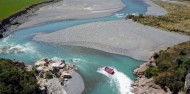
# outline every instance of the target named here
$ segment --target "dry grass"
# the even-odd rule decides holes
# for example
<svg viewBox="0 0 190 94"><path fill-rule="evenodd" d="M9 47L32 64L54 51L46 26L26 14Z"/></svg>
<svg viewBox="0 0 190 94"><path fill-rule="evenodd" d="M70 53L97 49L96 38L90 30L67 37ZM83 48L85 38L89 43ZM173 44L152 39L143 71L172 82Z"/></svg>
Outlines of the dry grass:
<svg viewBox="0 0 190 94"><path fill-rule="evenodd" d="M166 15L162 16L154 17L156 16L149 16L141 17L137 16L133 17L133 21L134 20L138 22L143 24L152 26L157 28L161 28L165 30L178 32L182 32L190 35L190 5L185 5L173 4L160 1L157 1L156 3L167 10L168 13Z"/></svg>

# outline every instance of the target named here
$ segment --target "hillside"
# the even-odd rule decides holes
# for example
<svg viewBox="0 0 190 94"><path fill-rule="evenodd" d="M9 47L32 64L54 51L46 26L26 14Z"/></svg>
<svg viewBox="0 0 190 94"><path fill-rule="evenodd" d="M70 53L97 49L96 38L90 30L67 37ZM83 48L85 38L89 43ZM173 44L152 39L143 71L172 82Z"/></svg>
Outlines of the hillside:
<svg viewBox="0 0 190 94"><path fill-rule="evenodd" d="M158 54L159 57L155 59L155 64L149 64L149 66L147 70L145 72L145 76L148 78L154 77L154 82L159 85L163 88L165 88L165 86L169 87L171 91L175 94L176 94L180 91L184 91L184 88L185 78L187 74L190 70L190 41L182 43L181 43L170 48L170 47L166 50L161 50ZM152 66L152 65L156 65L157 66Z"/></svg>
<svg viewBox="0 0 190 94"><path fill-rule="evenodd" d="M6 59L0 59L0 94L37 94L38 92L38 87L37 82L35 76L33 72L29 72L25 70L25 66L24 63L22 63L17 61Z"/></svg>

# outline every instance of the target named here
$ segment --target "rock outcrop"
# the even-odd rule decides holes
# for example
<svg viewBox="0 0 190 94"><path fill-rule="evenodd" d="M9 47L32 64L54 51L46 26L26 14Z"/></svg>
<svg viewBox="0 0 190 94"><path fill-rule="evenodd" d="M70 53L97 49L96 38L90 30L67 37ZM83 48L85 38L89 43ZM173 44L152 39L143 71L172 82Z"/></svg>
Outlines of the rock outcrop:
<svg viewBox="0 0 190 94"><path fill-rule="evenodd" d="M190 74L189 72L186 76L185 80L185 84L184 89L186 90L187 94L190 94Z"/></svg>
<svg viewBox="0 0 190 94"><path fill-rule="evenodd" d="M167 90L163 90L160 86L155 84L154 81L154 79L152 78L148 78L144 76L146 75L144 75L146 70L148 67L149 66L156 66L155 60L158 56L158 54L153 54L155 55L151 56L150 60L148 62L144 63L138 68L134 70L134 74L138 76L135 81L131 86L133 87L133 90L134 94L171 94L173 93L169 90L170 89L166 87Z"/></svg>
<svg viewBox="0 0 190 94"><path fill-rule="evenodd" d="M135 93L133 94L172 94L172 93L167 87L167 90L165 91L158 85L155 84L153 78L151 78L149 79L144 76L138 76L138 77L134 83L132 85L133 89L134 88L133 92Z"/></svg>
<svg viewBox="0 0 190 94"><path fill-rule="evenodd" d="M78 77L75 71L78 69L72 64L66 64L64 60L56 60L44 59L40 59L42 60L38 60L35 64L36 72L37 70L36 77L41 90L43 91L47 91L48 94L67 94L67 92L69 92L74 88L69 88L67 91L63 88L68 86L70 87L74 87L78 88L78 87L72 85L76 85L71 83L78 83L79 88L79 89L76 89L76 91L79 91L75 93L81 92L80 93L85 89L79 87L84 87L84 83L82 82L78 82L82 80L76 80L81 77L79 75Z"/></svg>

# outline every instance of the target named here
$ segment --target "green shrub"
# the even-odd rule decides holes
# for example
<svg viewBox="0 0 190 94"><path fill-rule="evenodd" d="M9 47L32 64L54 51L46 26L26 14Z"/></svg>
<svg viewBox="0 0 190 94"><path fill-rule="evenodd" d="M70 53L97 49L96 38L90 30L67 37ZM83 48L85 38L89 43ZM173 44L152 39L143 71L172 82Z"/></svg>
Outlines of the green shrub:
<svg viewBox="0 0 190 94"><path fill-rule="evenodd" d="M144 15L143 14L139 14L139 18L144 18Z"/></svg>
<svg viewBox="0 0 190 94"><path fill-rule="evenodd" d="M23 69L21 69L18 67L12 64L11 60L5 59L0 59L0 94L37 94L38 92L38 87L36 79L33 73L31 72L29 72Z"/></svg>
<svg viewBox="0 0 190 94"><path fill-rule="evenodd" d="M45 75L46 79L52 79L53 77L52 73L50 72L46 72Z"/></svg>
<svg viewBox="0 0 190 94"><path fill-rule="evenodd" d="M171 66L172 68L172 66L171 62L167 61L161 61L163 62L159 62L158 66L158 70L161 71L167 71Z"/></svg>
<svg viewBox="0 0 190 94"><path fill-rule="evenodd" d="M158 71L157 68L149 67L145 72L145 76L148 78L150 78L154 76L157 76Z"/></svg>

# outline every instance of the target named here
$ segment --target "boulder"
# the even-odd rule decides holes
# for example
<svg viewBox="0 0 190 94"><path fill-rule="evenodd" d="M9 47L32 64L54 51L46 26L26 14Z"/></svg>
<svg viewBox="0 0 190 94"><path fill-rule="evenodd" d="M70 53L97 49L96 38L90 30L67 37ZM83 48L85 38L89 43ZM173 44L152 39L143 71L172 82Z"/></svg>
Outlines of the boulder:
<svg viewBox="0 0 190 94"><path fill-rule="evenodd" d="M133 73L136 75L144 75L144 73L148 67L147 66L146 64L148 63L143 63L145 64L142 64L139 68L135 69Z"/></svg>
<svg viewBox="0 0 190 94"><path fill-rule="evenodd" d="M160 86L155 84L153 80L153 78L151 78L149 79L144 76L140 77L142 78L138 77L139 79L133 83L133 86L132 84L134 94L171 94L173 93L169 90L170 89L166 87L167 89L167 91L164 91Z"/></svg>

